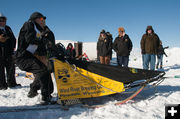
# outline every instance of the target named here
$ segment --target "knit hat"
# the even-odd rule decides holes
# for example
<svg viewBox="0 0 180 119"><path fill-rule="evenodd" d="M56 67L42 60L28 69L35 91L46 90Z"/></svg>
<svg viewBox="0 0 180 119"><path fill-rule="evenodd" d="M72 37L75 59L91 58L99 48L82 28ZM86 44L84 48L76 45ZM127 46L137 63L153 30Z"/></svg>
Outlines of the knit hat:
<svg viewBox="0 0 180 119"><path fill-rule="evenodd" d="M46 16L45 16L38 12L35 12L31 14L30 19L30 20L34 21L35 19L39 18L43 17L42 18L46 19Z"/></svg>
<svg viewBox="0 0 180 119"><path fill-rule="evenodd" d="M3 13L0 13L0 18L7 19L6 16L5 17Z"/></svg>
<svg viewBox="0 0 180 119"><path fill-rule="evenodd" d="M125 29L123 27L119 27L118 30L120 32L125 32Z"/></svg>

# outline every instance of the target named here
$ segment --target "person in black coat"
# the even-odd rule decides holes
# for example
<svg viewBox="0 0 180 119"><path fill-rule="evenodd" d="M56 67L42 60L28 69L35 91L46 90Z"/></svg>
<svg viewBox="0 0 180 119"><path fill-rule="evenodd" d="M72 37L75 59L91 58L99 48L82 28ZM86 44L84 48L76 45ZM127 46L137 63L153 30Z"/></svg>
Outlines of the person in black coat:
<svg viewBox="0 0 180 119"><path fill-rule="evenodd" d="M114 50L117 54L117 62L119 66L121 66L128 67L129 57L131 51L133 46L131 41L128 35L124 33L126 32L125 31L123 27L121 27L118 29L119 33L118 38L117 36L113 44L113 48Z"/></svg>
<svg viewBox="0 0 180 119"><path fill-rule="evenodd" d="M66 49L66 52L68 56L68 58L73 59L75 59L76 55L75 49L74 48L72 44L73 43L69 43Z"/></svg>
<svg viewBox="0 0 180 119"><path fill-rule="evenodd" d="M53 91L53 84L51 78L50 72L45 64L40 59L36 57L36 55L41 56L49 55L47 53L47 49L50 48L54 47L54 35L50 29L45 25L45 21L46 17L42 15L42 14L38 12L34 12L30 17L30 19L26 22L24 24L20 31L18 41L18 47L15 55L16 59L16 63L18 67L22 70L33 73L33 74L35 78L34 82L30 85L30 90L27 96L31 98L34 97L38 94L36 90L41 89L42 100L43 102L41 103L48 103L51 99L51 94Z"/></svg>
<svg viewBox="0 0 180 119"><path fill-rule="evenodd" d="M110 39L109 38L105 32L101 32L100 35L100 36L97 43L97 54L99 55L100 59L100 63L103 64L110 64L110 60L112 52L112 40Z"/></svg>
<svg viewBox="0 0 180 119"><path fill-rule="evenodd" d="M15 67L14 62L13 55L16 45L16 38L15 38L13 33L10 27L6 25L6 21L7 19L1 12L0 14L0 90L4 89L8 89L6 88L8 87L12 88L11 87L19 86L21 85L16 83L15 74ZM5 74L5 70L6 68L7 76L7 80L6 82Z"/></svg>

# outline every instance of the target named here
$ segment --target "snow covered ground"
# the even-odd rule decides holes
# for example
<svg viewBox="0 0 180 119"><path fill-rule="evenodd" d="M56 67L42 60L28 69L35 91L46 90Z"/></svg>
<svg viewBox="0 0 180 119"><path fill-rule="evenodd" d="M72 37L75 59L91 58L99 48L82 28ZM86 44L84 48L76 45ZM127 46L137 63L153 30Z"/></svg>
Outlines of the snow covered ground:
<svg viewBox="0 0 180 119"><path fill-rule="evenodd" d="M176 75L180 75L180 47L175 48L170 48L166 50L168 57L164 57L164 68L167 77L172 77L164 80L158 87L143 91L130 101L124 104L119 106L112 105L109 103L117 101L115 100L110 101L107 106L101 108L93 109L82 108L78 106L73 106L67 111L60 109L54 109L42 110L19 112L0 113L0 119L128 119L145 119L143 118L150 119L165 119L165 104L176 104L180 103L180 78L172 78ZM29 90L29 84L33 81L24 78L25 73L17 68L16 72L20 74L17 78L17 83L21 83L22 87L18 88L4 90L0 90L0 111L16 107L18 108L23 107L30 107L34 105L39 103L41 98L40 94L34 98L27 98L27 94ZM135 67L142 68L142 62L140 50L136 48L131 52L129 67ZM85 53L86 52L90 59L96 58L96 43L91 43L84 43L83 49ZM67 45L70 41L62 41L63 44ZM55 90L52 97L56 97L57 91ZM115 53L113 56L115 57Z"/></svg>

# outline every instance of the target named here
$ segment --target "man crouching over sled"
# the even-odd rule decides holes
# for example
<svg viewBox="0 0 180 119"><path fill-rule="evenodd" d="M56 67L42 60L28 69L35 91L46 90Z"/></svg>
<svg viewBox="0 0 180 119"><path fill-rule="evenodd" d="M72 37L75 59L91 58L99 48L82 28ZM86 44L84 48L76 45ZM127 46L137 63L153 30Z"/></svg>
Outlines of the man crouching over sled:
<svg viewBox="0 0 180 119"><path fill-rule="evenodd" d="M45 25L45 21L46 17L42 15L42 14L38 12L34 12L30 17L28 21L24 23L23 27L21 28L18 40L18 47L17 51L15 55L16 59L16 63L18 67L22 70L33 73L34 77L35 77L34 81L30 86L30 90L28 94L28 97L32 98L38 95L37 90L41 89L42 100L42 104L48 104L48 103L51 99L51 93L53 93L53 85L51 77L50 72L48 69L48 61L46 57L47 55L47 51L46 47L48 43L49 45L47 46L51 47L55 44L55 40L54 35L50 29Z"/></svg>

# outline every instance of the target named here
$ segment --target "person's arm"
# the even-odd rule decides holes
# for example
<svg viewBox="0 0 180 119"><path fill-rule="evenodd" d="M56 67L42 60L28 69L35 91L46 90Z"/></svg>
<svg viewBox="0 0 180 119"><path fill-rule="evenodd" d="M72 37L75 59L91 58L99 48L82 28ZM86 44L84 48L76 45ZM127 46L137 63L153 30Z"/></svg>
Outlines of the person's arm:
<svg viewBox="0 0 180 119"><path fill-rule="evenodd" d="M164 49L168 49L170 47L168 46L166 47L162 48Z"/></svg>
<svg viewBox="0 0 180 119"><path fill-rule="evenodd" d="M109 41L108 46L108 54L111 54L112 50L112 40L110 39L108 39L108 43Z"/></svg>
<svg viewBox="0 0 180 119"><path fill-rule="evenodd" d="M128 39L129 43L128 46L129 54L132 50L133 45L131 40L128 35Z"/></svg>
<svg viewBox="0 0 180 119"><path fill-rule="evenodd" d="M144 54L145 54L145 35L143 35L140 43L141 47L141 53Z"/></svg>
<svg viewBox="0 0 180 119"><path fill-rule="evenodd" d="M34 24L31 22L26 22L23 26L21 30L21 34L22 33L24 32L24 36L27 43L30 44L36 44L37 45L42 43L41 40L36 38L36 31L34 29Z"/></svg>
<svg viewBox="0 0 180 119"><path fill-rule="evenodd" d="M116 53L118 51L117 44L117 40L119 39L116 38L113 44L113 48Z"/></svg>
<svg viewBox="0 0 180 119"><path fill-rule="evenodd" d="M73 50L73 58L77 57L76 56L76 53L74 48Z"/></svg>
<svg viewBox="0 0 180 119"><path fill-rule="evenodd" d="M8 25L7 28L10 34L10 38L9 36L12 46L12 50L14 51L16 47L16 39L10 27Z"/></svg>

